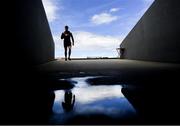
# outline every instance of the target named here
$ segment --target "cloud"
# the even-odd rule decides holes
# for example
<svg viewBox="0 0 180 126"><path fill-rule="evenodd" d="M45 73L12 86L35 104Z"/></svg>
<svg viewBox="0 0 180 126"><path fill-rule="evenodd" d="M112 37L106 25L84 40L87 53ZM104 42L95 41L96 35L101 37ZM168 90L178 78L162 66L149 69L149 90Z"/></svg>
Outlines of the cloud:
<svg viewBox="0 0 180 126"><path fill-rule="evenodd" d="M109 49L113 46L118 46L116 45L118 42L118 45L120 40L116 37L111 36L99 35L89 32L81 31L78 32L75 32L74 37L76 39L78 46L77 44L77 48L85 47L85 48L89 50L90 48L90 50L94 49L98 49L100 47L103 49Z"/></svg>
<svg viewBox="0 0 180 126"><path fill-rule="evenodd" d="M110 12L115 12L119 11L120 8L112 8L111 7Z"/></svg>
<svg viewBox="0 0 180 126"><path fill-rule="evenodd" d="M103 13L99 14L94 14L96 15L92 16L91 21L93 24L99 25L104 24L108 24L118 19L118 16L114 16L110 14L106 13Z"/></svg>
<svg viewBox="0 0 180 126"><path fill-rule="evenodd" d="M74 32L75 45L73 48L72 52L72 57L79 57L96 56L112 56L116 57L117 55L116 48L119 47L119 46L123 39L123 37L119 36L110 36L100 35L89 32L81 31L77 31L79 32ZM63 58L64 54L64 51L63 42L60 38L60 35L57 35L53 37L55 42L56 52L56 57L62 56Z"/></svg>
<svg viewBox="0 0 180 126"><path fill-rule="evenodd" d="M49 22L52 22L57 19L58 15L57 14L58 7L56 5L54 0L42 0L46 13L47 17Z"/></svg>
<svg viewBox="0 0 180 126"><path fill-rule="evenodd" d="M119 1L117 0L111 0L113 1L104 2L104 4L101 4L97 6L91 7L86 9L85 12L90 13L94 13L102 10L114 5L119 4Z"/></svg>

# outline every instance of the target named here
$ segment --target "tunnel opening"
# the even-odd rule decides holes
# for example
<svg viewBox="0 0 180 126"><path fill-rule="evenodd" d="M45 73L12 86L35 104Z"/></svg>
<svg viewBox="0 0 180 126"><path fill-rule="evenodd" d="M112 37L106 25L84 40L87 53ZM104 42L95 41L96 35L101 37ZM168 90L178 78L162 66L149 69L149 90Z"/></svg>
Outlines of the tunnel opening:
<svg viewBox="0 0 180 126"><path fill-rule="evenodd" d="M55 58L61 61L60 66L53 64L51 68L57 71L61 69L59 74L54 72L56 78L68 80L74 77L81 78L89 76L110 76L110 81L108 85L102 84L101 89L106 94L113 94L113 90L111 90L111 87L117 87L113 84L118 84L119 86L124 84L121 80L117 80L118 76L114 74L114 70L108 69L108 70L113 72L106 72L106 70L102 70L99 74L96 74L100 71L96 69L98 64L93 65L95 60L99 59L103 59L100 63L104 62L106 64L111 68L116 61L112 61L112 63L107 61L102 61L105 59L111 59L115 60L121 58L122 50L118 50L122 41L126 37L129 32L139 20L154 1L127 1L129 2L115 1L111 2L107 1L98 2L92 1L87 3L86 1L76 2L80 4L73 4L73 2L69 1L64 2L62 1L58 3L56 0L52 1L46 0L42 0L44 6L51 30L55 44ZM87 108L81 113L81 108L76 108L75 115L70 116L66 113L64 113L62 107L61 102L63 102L64 93L68 89L58 89L58 84L57 84L54 92L55 96L54 103L52 107L54 114L50 118L50 124L66 124L69 120L73 120L72 124L96 124L98 121L98 119L94 120L93 116L97 116L99 113L99 124L104 124L103 120L100 119L107 118L109 124L110 123L117 124L121 122L121 124L129 122L125 120L130 120L135 123L135 118L137 118L135 110L125 97L115 96L103 97L99 100L96 100L89 105L84 102L85 106L82 106L81 98L85 92L89 91L91 92L92 85L86 88L81 88L85 90L77 90L80 92L76 92L76 86L72 89L76 96L80 101L76 103L76 107L83 107ZM69 26L70 30L73 34L75 42L75 47L72 46L72 59L74 60L69 64L78 64L84 60L88 60L92 59L92 63L88 63L81 67L85 67L85 69L78 69L78 66L75 71L71 71L71 66L69 70L67 70L63 60L64 55L64 51L63 42L61 39L61 34L64 30L65 25ZM113 110L118 112L116 113L110 113L105 110L115 109ZM82 118L88 119L85 117L90 115L89 120L81 122ZM121 89L117 88L116 93L121 93ZM114 83L112 76L117 76ZM122 107L114 107L116 103ZM88 71L92 67L92 72ZM103 110L98 111L98 107ZM104 91L105 89L109 89L109 91ZM81 60L76 62L75 59ZM77 95L82 92L81 96ZM98 94L98 92L94 92L94 94ZM91 98L87 98L88 101ZM59 83L64 83L60 81Z"/></svg>
<svg viewBox="0 0 180 126"><path fill-rule="evenodd" d="M64 51L63 40L61 40L61 33L64 32L64 26L67 25L69 26L69 29L73 34L75 42L74 46L72 46L72 52L71 57L74 58L116 58L120 57L118 49L120 45L123 40L138 21L154 1L155 0L144 1L146 0L124 1L116 0L111 2L106 0L102 1L97 1L95 0L90 2L84 1L66 1L51 0L53 1L47 0L42 0L46 13L49 23L55 44L55 59L59 59L64 57Z"/></svg>

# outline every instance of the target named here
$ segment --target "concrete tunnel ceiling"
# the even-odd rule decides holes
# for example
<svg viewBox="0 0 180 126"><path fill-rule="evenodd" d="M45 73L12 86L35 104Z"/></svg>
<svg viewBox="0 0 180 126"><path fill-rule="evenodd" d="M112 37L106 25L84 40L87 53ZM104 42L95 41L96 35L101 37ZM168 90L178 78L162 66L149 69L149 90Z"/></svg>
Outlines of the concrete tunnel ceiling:
<svg viewBox="0 0 180 126"><path fill-rule="evenodd" d="M83 0L76 0L76 2L69 0L68 1L62 0L42 0L46 13L50 26L53 37L55 44L55 57L58 58L64 57L63 44L60 38L60 34L64 31L64 26L69 24L71 32L73 32L75 40L75 45L73 48L72 57L117 57L118 55L116 48L118 48L120 44L127 35L132 29L139 20L155 0L128 0L124 1L120 0L116 0L112 1L106 0L101 1L93 0L90 2L86 0L82 1Z"/></svg>

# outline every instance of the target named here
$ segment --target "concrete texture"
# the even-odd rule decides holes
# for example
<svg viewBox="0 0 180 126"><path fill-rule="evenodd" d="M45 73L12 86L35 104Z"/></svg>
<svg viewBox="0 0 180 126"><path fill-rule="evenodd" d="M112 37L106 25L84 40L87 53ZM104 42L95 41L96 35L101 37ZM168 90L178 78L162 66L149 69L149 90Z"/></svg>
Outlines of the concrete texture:
<svg viewBox="0 0 180 126"><path fill-rule="evenodd" d="M61 59L54 61L43 64L38 67L40 71L52 73L55 72L59 72L63 73L65 72L70 73L87 72L102 73L100 74L107 73L115 74L118 73L123 73L127 71L130 72L136 71L135 72L143 70L150 70L148 71L155 70L160 70L165 69L163 70L175 69L179 67L180 65L178 64L169 63L157 62L140 61L136 60L117 59L108 59L90 60L76 60L66 61L62 59Z"/></svg>
<svg viewBox="0 0 180 126"><path fill-rule="evenodd" d="M167 63L142 61L132 60L108 59L104 60L74 60L70 61L58 60L47 63L39 66L39 70L44 73L48 73L48 77L59 79L60 78L68 78L82 76L104 76L98 79L92 80L92 84L99 85L107 85L118 84L123 86L122 92L134 107L138 113L139 116L135 124L180 124L179 119L177 115L180 112L178 100L179 98L179 90L178 85L180 82L179 78L180 70L180 65L178 64ZM50 84L53 86L53 83ZM61 83L58 84L61 86Z"/></svg>
<svg viewBox="0 0 180 126"><path fill-rule="evenodd" d="M17 58L25 63L34 65L44 63L49 61L54 60L54 44L52 36L50 29L44 9L41 0L27 0L25 1L21 0L17 0L16 3L16 11L15 9L16 15L15 21L16 23L16 30L15 28L16 39L15 43L12 43L12 45L16 45L13 48L14 52L16 54L16 58Z"/></svg>
<svg viewBox="0 0 180 126"><path fill-rule="evenodd" d="M147 86L149 85L145 85L143 81L145 80L154 81L160 77L161 80L163 75L165 76L163 77L175 74L179 71L180 65L178 64L167 63L155 62L151 62L132 60L128 60L112 59L108 59L104 60L102 59L100 60L73 60L69 61L59 60L53 61L39 66L38 68L41 72L50 74L51 75L56 75L63 78L63 77L84 76L82 75L89 76L113 76L119 79L116 81L119 83L125 82L129 84L131 83L135 83L135 85L139 85L142 81L143 82L142 86ZM161 86L161 83L155 86Z"/></svg>
<svg viewBox="0 0 180 126"><path fill-rule="evenodd" d="M49 26L43 6L41 0L17 0L13 1L7 1L7 4L2 4L9 10L4 10L6 16L3 20L7 21L6 24L2 23L5 28L3 32L3 36L6 39L2 39L1 44L1 55L4 55L1 58L1 67L6 69L1 69L1 86L0 97L1 101L0 108L0 124L43 124L47 121L48 111L48 106L51 106L53 96L48 90L46 82L43 82L42 76L34 69L32 67L49 61L54 60L54 44Z"/></svg>
<svg viewBox="0 0 180 126"><path fill-rule="evenodd" d="M143 60L152 61L169 62L180 63L180 41L179 37L180 27L180 1L178 0L155 0L155 1L152 5L135 26L127 36L124 40L121 45L121 47L125 48L125 51L124 56L126 59Z"/></svg>

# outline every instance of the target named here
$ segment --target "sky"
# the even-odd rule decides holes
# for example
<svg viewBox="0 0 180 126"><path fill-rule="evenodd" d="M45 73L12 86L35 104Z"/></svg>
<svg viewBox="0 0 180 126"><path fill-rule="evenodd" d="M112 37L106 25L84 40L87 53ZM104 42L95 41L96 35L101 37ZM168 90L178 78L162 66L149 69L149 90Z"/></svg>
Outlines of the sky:
<svg viewBox="0 0 180 126"><path fill-rule="evenodd" d="M136 24L153 2L155 0L42 0L50 26L51 32L52 33L55 45L55 57L60 58L64 57L64 51L63 40L60 39L61 34L64 30L64 26L67 25L69 26L69 30L71 31L73 35L75 40L75 44L72 48L72 53L71 57L117 57L118 55L116 48L118 48L121 43L131 30Z"/></svg>

